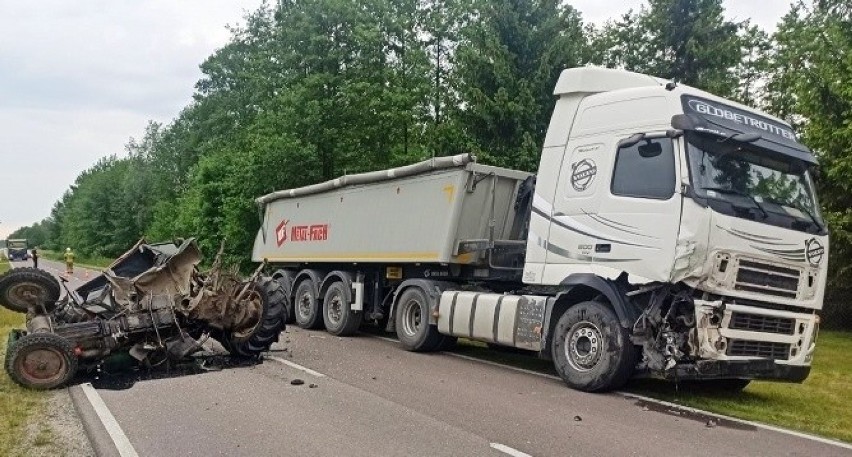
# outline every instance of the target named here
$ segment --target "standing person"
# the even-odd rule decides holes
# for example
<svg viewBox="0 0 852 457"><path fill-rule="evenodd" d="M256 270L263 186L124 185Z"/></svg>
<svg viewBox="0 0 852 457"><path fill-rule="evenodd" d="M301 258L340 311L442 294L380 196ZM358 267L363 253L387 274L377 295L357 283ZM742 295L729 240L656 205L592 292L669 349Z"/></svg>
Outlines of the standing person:
<svg viewBox="0 0 852 457"><path fill-rule="evenodd" d="M33 249L32 250L32 254L31 254L33 262L33 267L37 269L38 267L38 256L37 249L35 248Z"/></svg>
<svg viewBox="0 0 852 457"><path fill-rule="evenodd" d="M69 246L65 252L64 257L66 265L66 274L73 274L74 260L75 257L73 252Z"/></svg>

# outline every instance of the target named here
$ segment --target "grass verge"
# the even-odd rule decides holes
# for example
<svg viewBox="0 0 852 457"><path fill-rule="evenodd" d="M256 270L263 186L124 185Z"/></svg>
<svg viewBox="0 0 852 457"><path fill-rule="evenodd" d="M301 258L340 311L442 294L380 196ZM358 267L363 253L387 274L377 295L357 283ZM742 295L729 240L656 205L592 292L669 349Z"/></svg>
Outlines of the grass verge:
<svg viewBox="0 0 852 457"><path fill-rule="evenodd" d="M84 256L76 255L74 265L80 267L98 270L102 270L110 265L115 259L95 256ZM60 262L64 264L64 254L60 252L45 250L39 250L39 255L44 258L50 260Z"/></svg>
<svg viewBox="0 0 852 457"><path fill-rule="evenodd" d="M45 392L34 391L22 388L13 382L4 372L0 377L0 455L6 456L26 455L30 453L21 447L25 438L28 420L35 414L40 412L47 397ZM23 327L25 315L13 312L0 307L0 355L5 359L6 344L9 332L14 328ZM8 261L0 261L0 275L9 269ZM41 440L50 438L46 436Z"/></svg>
<svg viewBox="0 0 852 457"><path fill-rule="evenodd" d="M812 372L803 384L791 384L754 381L744 391L735 393L693 387L677 386L673 383L654 380L633 380L622 390L717 413L801 431L852 443L852 356L852 332L822 331L819 336ZM549 374L556 374L551 363L522 353L489 350L483 343L461 340L457 352L488 360Z"/></svg>

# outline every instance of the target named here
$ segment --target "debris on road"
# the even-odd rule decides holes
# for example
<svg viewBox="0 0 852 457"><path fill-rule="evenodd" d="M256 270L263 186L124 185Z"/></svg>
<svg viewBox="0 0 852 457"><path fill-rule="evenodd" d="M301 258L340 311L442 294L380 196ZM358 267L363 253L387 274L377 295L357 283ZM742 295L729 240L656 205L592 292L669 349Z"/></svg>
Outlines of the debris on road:
<svg viewBox="0 0 852 457"><path fill-rule="evenodd" d="M36 389L48 389L64 385L80 369L96 372L108 372L135 364L156 367L185 359L202 349L202 345L209 337L219 341L232 357L255 360L275 342L284 326L287 299L282 285L275 280L261 277L262 265L247 279L242 279L235 268L222 267L220 249L209 272L201 272L198 267L202 256L194 239L180 243L149 244L141 240L96 277L72 291L67 287L67 279L62 279L66 293L60 301L60 284L50 273L30 268L13 269L0 277L0 305L14 311L27 313L26 330L12 330L9 338L5 367L11 378L21 385ZM205 363L202 370L218 369Z"/></svg>
<svg viewBox="0 0 852 457"><path fill-rule="evenodd" d="M296 378L296 379L291 380L290 384L293 385L302 385L305 383L304 380Z"/></svg>

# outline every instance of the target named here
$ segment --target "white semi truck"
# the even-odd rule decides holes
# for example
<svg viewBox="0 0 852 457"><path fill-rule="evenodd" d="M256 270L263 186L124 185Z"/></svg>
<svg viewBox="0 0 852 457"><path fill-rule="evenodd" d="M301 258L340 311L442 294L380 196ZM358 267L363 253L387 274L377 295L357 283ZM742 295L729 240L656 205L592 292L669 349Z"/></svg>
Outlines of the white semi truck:
<svg viewBox="0 0 852 457"><path fill-rule="evenodd" d="M813 188L814 156L780 119L696 89L646 75L591 67L563 70L555 89L557 99L536 174L481 165L468 155L437 158L394 169L347 176L311 186L275 192L258 198L264 216L253 250L253 261L270 261L292 299L291 314L302 328L325 328L336 335L352 335L366 319L386 326L409 351L432 351L447 348L460 337L528 350L551 360L568 386L589 392L616 388L633 376L651 376L674 380L705 380L730 388L741 388L753 379L801 382L810 374L826 280L828 238Z"/></svg>

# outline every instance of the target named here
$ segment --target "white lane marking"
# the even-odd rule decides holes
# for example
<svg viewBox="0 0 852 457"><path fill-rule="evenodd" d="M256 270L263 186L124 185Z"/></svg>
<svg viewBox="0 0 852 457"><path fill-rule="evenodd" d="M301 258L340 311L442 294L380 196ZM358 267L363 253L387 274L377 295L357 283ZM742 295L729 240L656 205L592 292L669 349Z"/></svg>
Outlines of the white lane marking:
<svg viewBox="0 0 852 457"><path fill-rule="evenodd" d="M494 449L514 457L532 457L531 455L520 451L505 445L498 443L490 443L490 447Z"/></svg>
<svg viewBox="0 0 852 457"><path fill-rule="evenodd" d="M318 372L285 359L280 358L275 356L268 356L269 359L273 360L291 367L304 372L313 376L321 378L326 376L323 374Z"/></svg>
<svg viewBox="0 0 852 457"><path fill-rule="evenodd" d="M90 383L85 383L80 386L84 393L116 447L121 457L138 457L137 453L118 423L100 396Z"/></svg>
<svg viewBox="0 0 852 457"><path fill-rule="evenodd" d="M651 402L672 408L685 411L709 416L735 422L785 434L843 448L852 450L852 444L842 442L818 436L783 428L770 425L737 418L711 412L662 400L655 399L627 392L617 391L616 393L628 398Z"/></svg>
<svg viewBox="0 0 852 457"><path fill-rule="evenodd" d="M716 413L711 412L666 401L622 391L615 391L614 393L628 398L640 400L685 411L709 416L784 434L839 447L852 450L852 444L847 443L797 431ZM544 373L533 371L465 355L445 351L444 354L463 359L527 374L562 382L560 377ZM395 339L379 336L373 337L391 342L399 342Z"/></svg>

